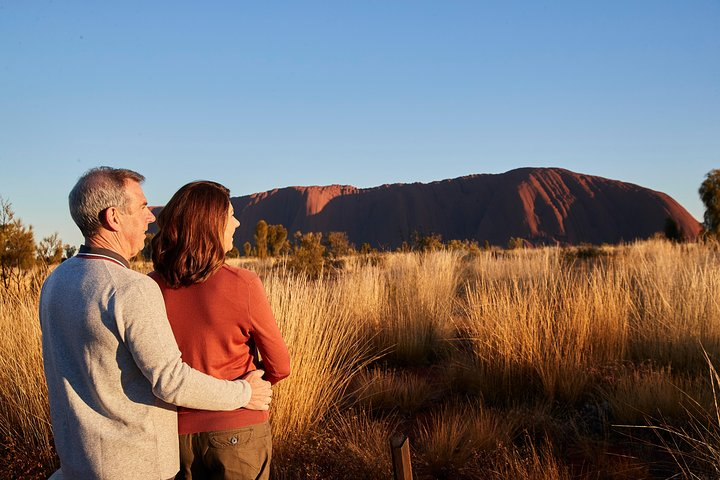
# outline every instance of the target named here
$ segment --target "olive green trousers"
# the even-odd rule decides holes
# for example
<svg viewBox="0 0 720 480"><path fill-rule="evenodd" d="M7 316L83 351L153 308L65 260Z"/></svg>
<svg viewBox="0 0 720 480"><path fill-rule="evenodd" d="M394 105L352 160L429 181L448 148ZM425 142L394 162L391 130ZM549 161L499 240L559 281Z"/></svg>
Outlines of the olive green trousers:
<svg viewBox="0 0 720 480"><path fill-rule="evenodd" d="M180 459L181 468L175 480L239 480L250 479L265 480L269 479L272 450L272 436L270 426L268 422L235 429L179 435Z"/></svg>

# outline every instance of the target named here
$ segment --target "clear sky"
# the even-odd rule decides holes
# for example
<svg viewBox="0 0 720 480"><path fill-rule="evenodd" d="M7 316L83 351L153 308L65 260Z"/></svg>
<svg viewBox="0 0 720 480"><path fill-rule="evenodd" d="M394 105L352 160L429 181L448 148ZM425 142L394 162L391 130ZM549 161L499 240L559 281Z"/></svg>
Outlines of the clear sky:
<svg viewBox="0 0 720 480"><path fill-rule="evenodd" d="M720 167L720 0L639 1L425 1L421 0L303 1L127 1L119 2L0 0L0 196L12 203L16 215L35 229L36 241L56 231L66 243L79 244L82 240L67 211L67 193L80 175L95 165L133 168L146 176L145 191L151 205L164 204L176 189L190 180L209 179L224 183L237 196L293 185L349 184L364 188L389 183L427 182L476 173L499 173L523 166L553 166L634 183L670 194L700 220L704 210L696 192L707 171Z"/></svg>

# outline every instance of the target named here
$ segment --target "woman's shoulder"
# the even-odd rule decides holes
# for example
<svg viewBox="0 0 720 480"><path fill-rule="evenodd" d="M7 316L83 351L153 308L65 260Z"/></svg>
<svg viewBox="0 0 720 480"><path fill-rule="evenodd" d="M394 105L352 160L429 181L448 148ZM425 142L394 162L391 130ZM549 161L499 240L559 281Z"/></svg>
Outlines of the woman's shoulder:
<svg viewBox="0 0 720 480"><path fill-rule="evenodd" d="M258 279L258 275L254 272L250 270L241 267L224 264L223 265L220 270L224 275L230 275L246 283L250 283L255 281Z"/></svg>
<svg viewBox="0 0 720 480"><path fill-rule="evenodd" d="M147 277L149 277L157 283L161 288L162 289L167 288L167 284L163 278L157 271L153 270L147 274Z"/></svg>

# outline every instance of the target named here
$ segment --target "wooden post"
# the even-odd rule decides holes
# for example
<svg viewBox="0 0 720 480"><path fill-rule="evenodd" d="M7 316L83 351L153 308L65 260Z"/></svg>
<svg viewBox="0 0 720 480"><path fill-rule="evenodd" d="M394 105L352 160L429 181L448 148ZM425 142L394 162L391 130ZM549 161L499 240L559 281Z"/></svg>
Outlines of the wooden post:
<svg viewBox="0 0 720 480"><path fill-rule="evenodd" d="M393 465L394 477L395 480L412 480L412 471L409 440L406 436L402 434L391 436L390 441L391 452Z"/></svg>

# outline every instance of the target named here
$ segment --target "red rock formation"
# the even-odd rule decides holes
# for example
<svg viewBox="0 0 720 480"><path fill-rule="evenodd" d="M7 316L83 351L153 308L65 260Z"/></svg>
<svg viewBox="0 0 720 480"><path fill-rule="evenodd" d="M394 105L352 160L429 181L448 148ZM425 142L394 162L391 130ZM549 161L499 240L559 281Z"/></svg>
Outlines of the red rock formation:
<svg viewBox="0 0 720 480"><path fill-rule="evenodd" d="M235 237L238 246L247 241L252 241L255 225L261 218L272 224L283 224L291 234L296 231L346 231L350 240L357 245L367 242L374 246L391 249L410 239L414 231L441 234L443 239L470 239L505 246L511 237L519 237L536 244L615 243L645 238L664 230L667 218L673 218L688 239L695 239L701 229L700 224L681 206L666 194L631 184L556 168L523 168L496 175L474 175L429 183L397 184L365 189L338 185L307 187L289 187L232 199L241 225Z"/></svg>

